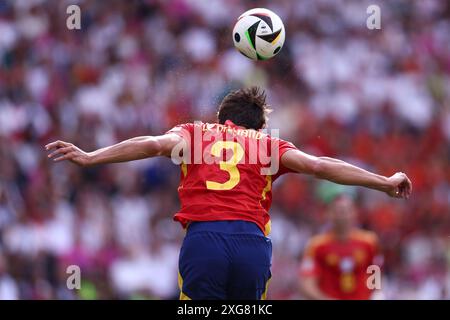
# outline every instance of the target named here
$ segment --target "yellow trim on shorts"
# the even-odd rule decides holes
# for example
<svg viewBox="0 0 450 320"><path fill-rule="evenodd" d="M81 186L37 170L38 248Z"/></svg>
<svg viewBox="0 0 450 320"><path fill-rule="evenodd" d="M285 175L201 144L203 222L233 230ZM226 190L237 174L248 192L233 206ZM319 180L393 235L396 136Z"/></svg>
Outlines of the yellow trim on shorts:
<svg viewBox="0 0 450 320"><path fill-rule="evenodd" d="M269 283L271 279L272 278L269 278L266 283L265 290L262 295L261 298L261 300L265 300L267 299L267 295Z"/></svg>
<svg viewBox="0 0 450 320"><path fill-rule="evenodd" d="M180 293L179 300L192 300L191 298L184 293L183 293L182 289L183 285L183 279L179 271L178 273L178 287L179 285Z"/></svg>

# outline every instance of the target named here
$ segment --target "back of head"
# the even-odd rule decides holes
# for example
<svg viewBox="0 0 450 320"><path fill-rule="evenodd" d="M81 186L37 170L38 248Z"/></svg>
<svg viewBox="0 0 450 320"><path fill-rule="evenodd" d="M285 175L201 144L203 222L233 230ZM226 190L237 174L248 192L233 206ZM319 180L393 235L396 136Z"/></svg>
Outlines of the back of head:
<svg viewBox="0 0 450 320"><path fill-rule="evenodd" d="M229 93L222 101L219 107L218 114L218 119L219 123L224 124L226 120L230 120L235 124L246 128L258 130L263 128L266 124L267 120L267 116L271 111L269 107L266 103L266 92L258 87L249 87L251 88L240 89Z"/></svg>

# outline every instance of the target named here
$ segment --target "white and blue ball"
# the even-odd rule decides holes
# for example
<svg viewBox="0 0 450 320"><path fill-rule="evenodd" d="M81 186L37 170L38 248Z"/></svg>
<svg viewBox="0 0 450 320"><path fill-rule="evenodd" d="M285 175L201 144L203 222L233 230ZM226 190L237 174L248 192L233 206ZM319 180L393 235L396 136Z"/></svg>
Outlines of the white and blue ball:
<svg viewBox="0 0 450 320"><path fill-rule="evenodd" d="M273 57L281 51L285 40L285 29L282 21L278 15L268 9L262 8L256 8L247 11L238 18L233 30L233 38L234 44L237 50L247 57L254 60L267 60Z"/></svg>

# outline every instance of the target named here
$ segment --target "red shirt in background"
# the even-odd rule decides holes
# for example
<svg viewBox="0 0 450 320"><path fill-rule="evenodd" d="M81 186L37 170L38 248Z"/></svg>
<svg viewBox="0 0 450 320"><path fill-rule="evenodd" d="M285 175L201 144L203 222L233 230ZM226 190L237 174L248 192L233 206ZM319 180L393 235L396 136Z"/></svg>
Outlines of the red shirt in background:
<svg viewBox="0 0 450 320"><path fill-rule="evenodd" d="M315 236L310 240L306 248L304 257L301 264L300 271L300 277L316 277L321 291L326 295L332 298L339 299L350 299L354 300L369 299L373 291L367 287L367 279L371 275L367 273L367 268L371 265L375 264L378 253L378 243L377 236L372 232L359 229L354 229L345 241L339 240L331 233L327 233Z"/></svg>

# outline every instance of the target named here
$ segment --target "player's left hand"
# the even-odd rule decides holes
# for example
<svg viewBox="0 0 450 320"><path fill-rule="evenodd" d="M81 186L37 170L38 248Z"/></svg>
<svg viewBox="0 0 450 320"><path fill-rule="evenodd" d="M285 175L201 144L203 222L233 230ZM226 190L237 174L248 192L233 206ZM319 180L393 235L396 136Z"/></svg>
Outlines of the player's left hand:
<svg viewBox="0 0 450 320"><path fill-rule="evenodd" d="M54 161L57 162L64 160L68 160L74 163L84 167L90 165L90 161L91 157L90 154L82 150L76 146L71 143L66 142L58 140L58 141L53 142L46 145L45 148L47 151L56 150L48 154L48 158L53 158Z"/></svg>
<svg viewBox="0 0 450 320"><path fill-rule="evenodd" d="M405 173L401 172L398 172L388 178L390 187L389 188L386 192L389 196L397 198L404 198L408 199L411 194L412 190L412 184L410 180Z"/></svg>

